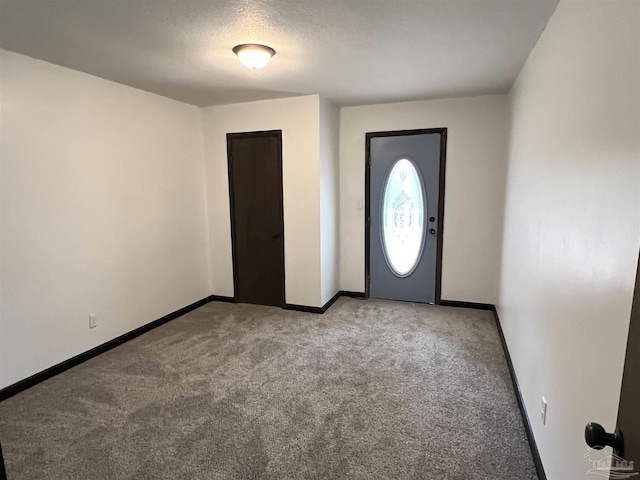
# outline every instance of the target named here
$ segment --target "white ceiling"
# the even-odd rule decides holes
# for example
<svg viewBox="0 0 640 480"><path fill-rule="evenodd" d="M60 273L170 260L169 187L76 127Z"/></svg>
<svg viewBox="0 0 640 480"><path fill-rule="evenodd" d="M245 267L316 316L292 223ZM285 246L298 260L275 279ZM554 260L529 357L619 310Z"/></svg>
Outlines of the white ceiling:
<svg viewBox="0 0 640 480"><path fill-rule="evenodd" d="M319 93L340 105L356 105L507 92L555 8L556 0L155 0L0 0L0 47L196 105L205 106ZM268 44L278 52L264 70L252 71L241 65L231 50L234 45L249 42Z"/></svg>

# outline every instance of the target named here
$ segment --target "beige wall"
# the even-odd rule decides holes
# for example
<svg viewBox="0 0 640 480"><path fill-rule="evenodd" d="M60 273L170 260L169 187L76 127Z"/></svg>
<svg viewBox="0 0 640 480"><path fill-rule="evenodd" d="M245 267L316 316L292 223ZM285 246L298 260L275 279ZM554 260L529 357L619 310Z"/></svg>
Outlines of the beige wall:
<svg viewBox="0 0 640 480"><path fill-rule="evenodd" d="M9 52L0 51L0 158L1 162L0 205L0 388L22 379L203 298L210 294L201 130L201 114L197 108L105 80ZM98 328L88 329L88 314L98 313Z"/></svg>
<svg viewBox="0 0 640 480"><path fill-rule="evenodd" d="M321 304L323 305L331 299L339 290L340 277L339 222L339 192L339 109L325 98L320 98L320 149L319 153L320 169L320 224L321 246Z"/></svg>
<svg viewBox="0 0 640 480"><path fill-rule="evenodd" d="M635 272L640 242L640 31L640 1L583 1L561 2L511 91L512 131L510 145L499 314L548 479L588 479L591 466L584 457L584 426L594 420L611 432L615 426ZM548 400L547 425L543 425L538 414L542 395Z"/></svg>
<svg viewBox="0 0 640 480"><path fill-rule="evenodd" d="M214 295L234 296L231 248L226 138L226 133L268 130L282 130L283 154L283 179L286 303L321 307L320 188L319 131L319 95L308 96L204 108L203 125L205 152L207 199L209 221L211 269Z"/></svg>
<svg viewBox="0 0 640 480"><path fill-rule="evenodd" d="M494 303L497 297L505 171L508 139L508 98L503 95L342 108L340 122L340 208L341 290L364 292L364 242L365 134L369 132L444 127L448 127L447 167L446 176L442 286L442 299L487 303Z"/></svg>

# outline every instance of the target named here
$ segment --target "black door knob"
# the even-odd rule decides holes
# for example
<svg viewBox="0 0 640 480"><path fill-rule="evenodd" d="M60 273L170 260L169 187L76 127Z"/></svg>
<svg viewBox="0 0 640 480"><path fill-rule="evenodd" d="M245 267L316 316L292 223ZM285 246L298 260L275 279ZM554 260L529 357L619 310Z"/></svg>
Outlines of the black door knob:
<svg viewBox="0 0 640 480"><path fill-rule="evenodd" d="M622 433L620 429L616 428L614 434L607 433L601 425L597 423L588 423L585 429L585 440L588 446L597 450L600 450L607 446L612 447L614 454L623 457L624 449L624 443Z"/></svg>

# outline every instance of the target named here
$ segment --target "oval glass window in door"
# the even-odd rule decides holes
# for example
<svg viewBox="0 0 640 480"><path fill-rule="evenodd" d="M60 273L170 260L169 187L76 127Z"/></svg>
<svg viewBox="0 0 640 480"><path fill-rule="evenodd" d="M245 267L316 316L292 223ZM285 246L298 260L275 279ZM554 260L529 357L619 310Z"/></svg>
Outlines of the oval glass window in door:
<svg viewBox="0 0 640 480"><path fill-rule="evenodd" d="M383 249L386 260L392 272L399 277L405 277L411 274L419 262L422 252L425 234L424 213L426 209L426 200L420 175L412 161L402 158L395 162L391 168L383 186L381 220L380 224Z"/></svg>

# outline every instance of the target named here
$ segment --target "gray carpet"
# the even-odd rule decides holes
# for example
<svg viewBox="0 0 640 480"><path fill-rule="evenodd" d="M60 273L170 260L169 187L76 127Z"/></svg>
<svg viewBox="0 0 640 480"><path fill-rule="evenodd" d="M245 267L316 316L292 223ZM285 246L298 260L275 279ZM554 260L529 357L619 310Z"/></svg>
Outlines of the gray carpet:
<svg viewBox="0 0 640 480"><path fill-rule="evenodd" d="M268 307L211 303L5 401L0 404L0 432L9 480L30 479L460 479L522 480L537 479L495 324L491 312L383 301L342 298L323 315L305 314Z"/></svg>

